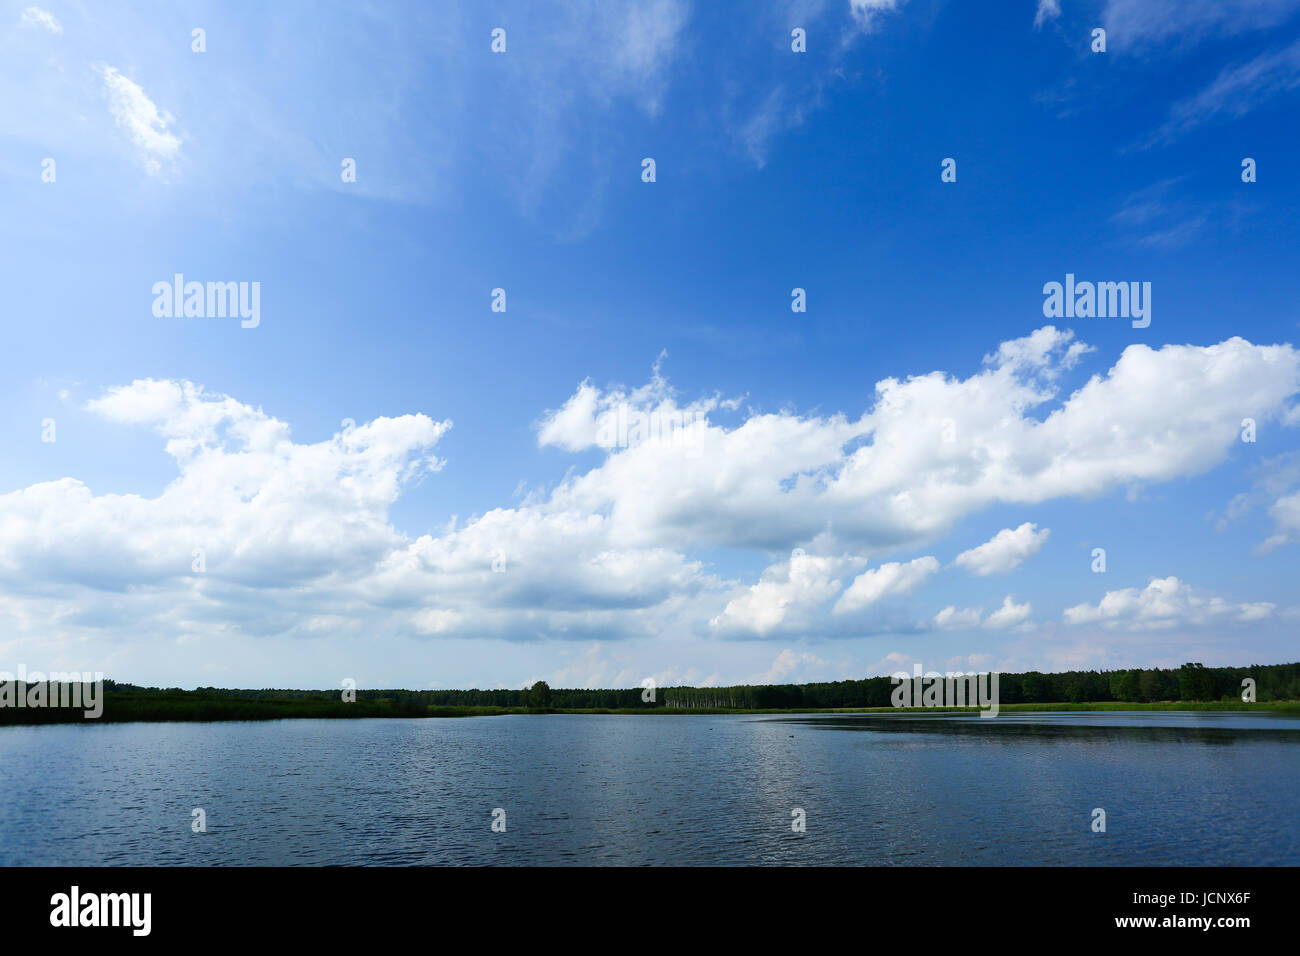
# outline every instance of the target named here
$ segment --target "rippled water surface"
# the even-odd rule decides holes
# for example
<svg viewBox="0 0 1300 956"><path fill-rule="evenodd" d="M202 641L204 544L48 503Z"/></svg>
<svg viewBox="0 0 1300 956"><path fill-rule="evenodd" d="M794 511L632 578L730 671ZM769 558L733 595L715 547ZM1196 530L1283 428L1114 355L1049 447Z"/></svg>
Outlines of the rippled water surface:
<svg viewBox="0 0 1300 956"><path fill-rule="evenodd" d="M990 864L1300 864L1300 718L1254 714L1160 712L975 716L516 716L459 719L303 720L273 722L74 725L0 728L0 864L76 864ZM1094 807L1107 813L1107 833L1091 832ZM506 810L506 833L491 832L493 808ZM191 811L202 807L208 832L191 832ZM806 812L806 833L790 829L794 807Z"/></svg>

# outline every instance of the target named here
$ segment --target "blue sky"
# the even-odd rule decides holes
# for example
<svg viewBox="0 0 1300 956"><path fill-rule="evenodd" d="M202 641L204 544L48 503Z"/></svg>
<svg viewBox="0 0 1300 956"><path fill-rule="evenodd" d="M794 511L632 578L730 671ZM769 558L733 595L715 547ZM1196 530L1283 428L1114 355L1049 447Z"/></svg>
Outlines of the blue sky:
<svg viewBox="0 0 1300 956"><path fill-rule="evenodd" d="M1293 661L1300 495L1296 274L1300 4L1272 0L961 3L932 0L811 0L735 5L595 0L562 4L7 4L0 8L0 235L8 296L0 390L0 669L98 670L121 680L184 686L519 686L538 678L566 686L840 679L922 666L1012 670ZM1151 283L1150 326L1112 317L1045 318L1043 286L1077 280ZM259 319L155 315L155 282L258 282ZM619 422L697 423L684 431L618 433ZM956 182L940 181L943 159L956 159Z"/></svg>

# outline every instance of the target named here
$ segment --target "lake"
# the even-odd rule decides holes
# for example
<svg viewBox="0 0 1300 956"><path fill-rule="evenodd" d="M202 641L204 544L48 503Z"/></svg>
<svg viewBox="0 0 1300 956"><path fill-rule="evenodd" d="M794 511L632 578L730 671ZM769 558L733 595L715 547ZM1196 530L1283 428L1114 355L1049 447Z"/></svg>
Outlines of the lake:
<svg viewBox="0 0 1300 956"><path fill-rule="evenodd" d="M531 715L451 719L294 720L265 722L92 724L0 728L0 863L7 865L627 864L1110 865L1300 865L1300 718L1282 715L1172 712L977 716ZM1094 807L1106 812L1106 833L1092 832ZM203 809L207 832L192 832L194 809ZM505 832L492 832L493 810L504 810ZM805 812L806 832L792 831L794 809Z"/></svg>

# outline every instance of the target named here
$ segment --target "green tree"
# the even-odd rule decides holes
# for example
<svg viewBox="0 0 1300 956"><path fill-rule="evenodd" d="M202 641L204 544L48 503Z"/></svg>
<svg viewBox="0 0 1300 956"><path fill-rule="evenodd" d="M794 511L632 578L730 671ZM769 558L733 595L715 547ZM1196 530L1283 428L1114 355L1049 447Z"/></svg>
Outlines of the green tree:
<svg viewBox="0 0 1300 956"><path fill-rule="evenodd" d="M1043 674L1035 671L1031 671L1023 675L1021 680L1022 692L1026 702L1042 702L1048 700L1050 696L1050 684Z"/></svg>
<svg viewBox="0 0 1300 956"><path fill-rule="evenodd" d="M1112 677L1112 697L1117 700L1133 702L1141 700L1140 679L1140 671L1136 670L1117 671Z"/></svg>
<svg viewBox="0 0 1300 956"><path fill-rule="evenodd" d="M1214 691L1212 672L1206 670L1201 663L1188 662L1183 665L1179 673L1179 695L1181 700L1212 700L1216 695Z"/></svg>
<svg viewBox="0 0 1300 956"><path fill-rule="evenodd" d="M1143 702L1149 702L1163 699L1160 676L1157 670L1141 670L1139 678L1139 699Z"/></svg>
<svg viewBox="0 0 1300 956"><path fill-rule="evenodd" d="M529 707L535 709L545 709L550 707L551 701L551 690L546 681L536 681L529 690L527 699Z"/></svg>

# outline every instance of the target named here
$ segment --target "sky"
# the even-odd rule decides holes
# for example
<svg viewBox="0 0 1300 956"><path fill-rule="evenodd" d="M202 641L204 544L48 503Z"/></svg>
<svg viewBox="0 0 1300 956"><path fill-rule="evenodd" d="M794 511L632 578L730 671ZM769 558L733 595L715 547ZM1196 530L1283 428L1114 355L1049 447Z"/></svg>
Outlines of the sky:
<svg viewBox="0 0 1300 956"><path fill-rule="evenodd" d="M0 670L89 671L135 683L187 687L464 687L698 685L836 680L923 669L1055 670L1293 662L1300 616L1300 355L1297 342L1300 2L1277 0L796 0L761 2L69 3L0 3L0 267L6 295L0 379ZM1140 315L1085 308L1054 309L1050 283L1123 283Z"/></svg>

